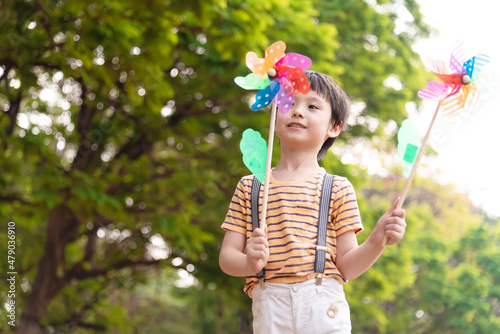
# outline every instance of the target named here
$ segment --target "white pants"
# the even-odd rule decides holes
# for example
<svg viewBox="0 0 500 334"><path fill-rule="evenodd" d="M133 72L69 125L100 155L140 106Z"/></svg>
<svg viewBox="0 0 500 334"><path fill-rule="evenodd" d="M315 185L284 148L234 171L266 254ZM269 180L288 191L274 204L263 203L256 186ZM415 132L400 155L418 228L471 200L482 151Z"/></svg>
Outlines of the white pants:
<svg viewBox="0 0 500 334"><path fill-rule="evenodd" d="M351 333L350 310L341 284L336 279L323 279L321 286L316 284L316 279L294 284L265 283L265 290L258 283L253 289L253 296L252 311L254 319L253 324L254 333L261 334L312 333L316 334L329 333Z"/></svg>

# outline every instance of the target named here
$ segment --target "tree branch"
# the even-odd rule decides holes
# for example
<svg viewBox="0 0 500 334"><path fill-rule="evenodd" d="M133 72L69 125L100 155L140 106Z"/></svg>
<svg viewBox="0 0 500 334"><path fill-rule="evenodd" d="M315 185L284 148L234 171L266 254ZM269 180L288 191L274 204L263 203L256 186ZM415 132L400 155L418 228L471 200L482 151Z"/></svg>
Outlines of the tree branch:
<svg viewBox="0 0 500 334"><path fill-rule="evenodd" d="M19 202L23 204L29 205L33 205L34 204L18 196L12 195L0 195L0 202Z"/></svg>
<svg viewBox="0 0 500 334"><path fill-rule="evenodd" d="M97 108L89 106L86 102L87 89L81 76L77 80L80 84L82 91L81 98L83 102L80 108L80 110L77 116L76 125L77 130L81 135L81 137L77 153L71 166L71 170L75 169L84 170L90 160L95 154L96 151L92 150L91 144L89 136L92 121L97 111Z"/></svg>
<svg viewBox="0 0 500 334"><path fill-rule="evenodd" d="M99 299L103 291L107 291L107 285L109 285L109 281L107 281L102 285L102 289L97 289L90 298L86 301L82 307L79 312L71 312L70 318L57 322L50 323L50 325L54 327L58 327L62 325L66 327L72 327L77 326L79 327L93 329L99 331L105 331L106 327L103 325L99 325L87 323L81 320L87 311L92 309Z"/></svg>
<svg viewBox="0 0 500 334"><path fill-rule="evenodd" d="M13 132L17 121L17 116L20 110L20 106L22 99L22 95L20 91L19 94L15 97L13 101L9 101L10 105L9 110L7 114L10 120L10 124L7 130L7 134L10 136Z"/></svg>
<svg viewBox="0 0 500 334"><path fill-rule="evenodd" d="M114 264L109 268L105 268L89 270L83 270L81 266L75 266L70 270L66 274L64 278L65 280L69 281L73 279L82 280L90 279L98 277L107 275L110 271L122 269L126 267L149 266L155 266L159 264L162 260L155 260L151 261L143 259L136 261L129 259L125 259L121 261Z"/></svg>
<svg viewBox="0 0 500 334"><path fill-rule="evenodd" d="M5 60L0 60L0 64L3 64L5 67L5 69L0 77L0 81L1 81L5 78L7 78L8 72L9 74L11 68L15 66L15 63L10 59L3 59Z"/></svg>
<svg viewBox="0 0 500 334"><path fill-rule="evenodd" d="M45 68L61 70L61 68L60 66L51 64L46 62L38 61L31 64L34 66L41 66Z"/></svg>
<svg viewBox="0 0 500 334"><path fill-rule="evenodd" d="M167 121L165 127L172 128L176 125L182 120L188 117L198 116L201 115L210 114L215 106L222 108L232 105L235 102L231 101L228 101L223 103L217 104L211 107L207 107L200 109L191 109L189 105L183 108L178 107L176 113L169 117L168 121Z"/></svg>
<svg viewBox="0 0 500 334"><path fill-rule="evenodd" d="M139 118L132 114L124 111L124 116L132 120L136 125L136 135L131 138L119 149L114 158L118 158L124 154L128 156L130 160L137 160L142 154L146 154L150 152L154 144L150 142L147 137L147 133L143 131L143 127Z"/></svg>

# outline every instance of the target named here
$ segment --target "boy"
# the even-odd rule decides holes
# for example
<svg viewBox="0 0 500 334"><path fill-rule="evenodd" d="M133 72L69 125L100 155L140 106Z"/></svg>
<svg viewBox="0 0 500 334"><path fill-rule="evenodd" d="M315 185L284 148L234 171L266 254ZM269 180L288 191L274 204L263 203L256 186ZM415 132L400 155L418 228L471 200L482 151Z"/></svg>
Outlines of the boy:
<svg viewBox="0 0 500 334"><path fill-rule="evenodd" d="M349 100L345 93L330 76L318 72L305 71L311 87L309 94L296 94L293 106L287 114L277 113L276 133L280 140L281 154L279 163L272 171L270 178L268 208L265 228L252 229L251 198L253 175L244 177L239 183L231 201L228 213L222 227L226 231L219 258L220 267L226 274L239 277L247 276L244 290L253 300L252 308L254 333L351 333L349 307L344 296L342 284L357 277L370 268L384 250L383 241L385 234L389 238L387 245L395 244L403 238L406 226L404 209L395 210L399 198L380 219L367 240L361 245L357 244L356 234L363 230L353 187L346 178L334 176L329 205L325 247L316 246L320 243L318 216L321 191L326 172L318 163L318 159L322 158L340 133L349 113ZM317 250L325 250L324 272L315 271L315 258ZM263 269L264 274L261 278L256 274Z"/></svg>

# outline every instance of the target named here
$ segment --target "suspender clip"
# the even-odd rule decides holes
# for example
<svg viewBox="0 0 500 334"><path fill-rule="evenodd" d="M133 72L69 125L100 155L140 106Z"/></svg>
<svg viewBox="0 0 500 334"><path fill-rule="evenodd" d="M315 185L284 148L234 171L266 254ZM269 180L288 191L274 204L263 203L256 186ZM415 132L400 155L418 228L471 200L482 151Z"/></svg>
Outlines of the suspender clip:
<svg viewBox="0 0 500 334"><path fill-rule="evenodd" d="M323 246L321 246L317 245L316 248L317 251L323 251L327 252L327 247Z"/></svg>
<svg viewBox="0 0 500 334"><path fill-rule="evenodd" d="M323 275L320 273L316 273L316 285L319 286L322 284Z"/></svg>

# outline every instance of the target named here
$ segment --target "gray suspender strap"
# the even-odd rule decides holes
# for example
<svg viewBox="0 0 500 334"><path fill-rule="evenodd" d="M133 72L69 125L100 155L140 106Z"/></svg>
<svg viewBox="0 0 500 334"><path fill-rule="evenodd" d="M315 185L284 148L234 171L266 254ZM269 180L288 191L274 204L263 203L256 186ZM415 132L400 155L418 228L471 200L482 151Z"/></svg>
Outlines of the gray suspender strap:
<svg viewBox="0 0 500 334"><path fill-rule="evenodd" d="M322 274L325 270L326 252L327 251L326 244L326 237L331 194L333 183L334 176L330 174L326 173L323 182L321 194L318 221L317 241L315 262L314 267L314 271L316 274L317 281L316 284L321 285Z"/></svg>
<svg viewBox="0 0 500 334"><path fill-rule="evenodd" d="M334 176L330 174L326 173L324 178L321 192L319 213L318 218L318 224L316 254L314 269L314 271L317 275L317 284L321 284L322 273L324 272L325 266L327 248L326 247L326 235L331 194ZM255 176L252 183L251 198L251 204L252 222L253 230L259 226L259 197L261 184ZM264 276L264 268L256 275L259 279Z"/></svg>
<svg viewBox="0 0 500 334"><path fill-rule="evenodd" d="M252 220L253 230L254 230L259 227L259 198L261 183L255 176L254 179L252 183L251 198L251 206ZM265 275L264 274L264 269L262 269L257 275L258 279Z"/></svg>

